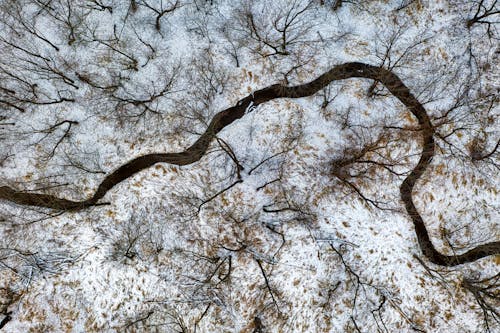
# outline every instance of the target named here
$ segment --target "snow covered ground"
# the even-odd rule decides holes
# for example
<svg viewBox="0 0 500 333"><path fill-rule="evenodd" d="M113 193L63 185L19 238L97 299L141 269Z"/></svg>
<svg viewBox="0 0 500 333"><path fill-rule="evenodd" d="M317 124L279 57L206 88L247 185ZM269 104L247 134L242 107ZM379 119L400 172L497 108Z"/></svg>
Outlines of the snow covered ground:
<svg viewBox="0 0 500 333"><path fill-rule="evenodd" d="M158 164L113 187L102 201L110 204L62 214L0 201L0 310L13 318L1 329L6 332L483 332L500 330L495 311L499 311L498 278L492 291L497 298L483 298L491 308L485 312L480 293L473 294L471 284L499 273L500 256L446 269L429 263L420 251L413 226L399 198L399 185L418 160L421 147L416 122L406 108L378 84L370 96L371 80L351 79L337 82L311 98L275 100L260 106L223 130L201 161L184 167ZM277 83L292 85L308 82L339 63L358 61L387 67L396 72L427 109L437 127L439 149L423 179L413 194L436 247L449 255L500 238L498 151L480 162L469 158L479 142L485 153L493 149L500 136L498 23L465 25L475 13L476 1L443 0L437 1L347 1L333 11L331 1L281 0L277 1L164 1L4 0L0 2L0 88L19 92L0 97L0 184L79 200L91 196L105 175L132 158L146 153L181 151L195 141L215 113L230 106L253 91ZM367 144L379 145L362 159L392 163L391 171L365 163L356 164L340 175L333 162L360 151ZM238 180L232 153L243 167L240 182L216 196ZM345 182L346 178L381 210L362 198ZM175 8L158 19L157 10ZM281 28L287 25L284 48ZM22 110L8 105L11 97Z"/></svg>

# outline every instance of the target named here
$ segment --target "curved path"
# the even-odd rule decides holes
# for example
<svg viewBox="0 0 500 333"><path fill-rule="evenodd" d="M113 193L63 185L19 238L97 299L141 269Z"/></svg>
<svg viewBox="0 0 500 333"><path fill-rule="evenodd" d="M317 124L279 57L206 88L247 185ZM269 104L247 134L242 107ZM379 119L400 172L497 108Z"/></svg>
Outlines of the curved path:
<svg viewBox="0 0 500 333"><path fill-rule="evenodd" d="M176 153L160 153L143 155L128 162L104 178L92 197L82 201L73 201L50 195L17 191L7 186L0 187L0 198L21 205L44 207L59 210L79 210L96 204L114 186L138 172L160 162L178 165L188 165L201 159L215 135L227 126L244 116L247 109L277 98L299 98L313 95L333 81L351 78L367 78L381 82L389 91L407 107L417 119L420 126L423 139L423 148L418 163L401 185L400 190L401 198L405 205L406 210L413 222L419 245L424 255L432 262L439 265L450 266L472 262L490 255L500 255L500 241L485 244L474 248L462 254L450 256L438 252L432 243L422 218L418 212L413 201L412 192L416 183L425 171L435 153L434 130L428 115L424 107L411 93L397 75L388 70L370 65L356 62L352 62L336 66L314 80L305 84L289 87L278 85L273 85L257 91L241 100L234 106L217 113L211 121L206 131L199 137L197 141L184 151Z"/></svg>

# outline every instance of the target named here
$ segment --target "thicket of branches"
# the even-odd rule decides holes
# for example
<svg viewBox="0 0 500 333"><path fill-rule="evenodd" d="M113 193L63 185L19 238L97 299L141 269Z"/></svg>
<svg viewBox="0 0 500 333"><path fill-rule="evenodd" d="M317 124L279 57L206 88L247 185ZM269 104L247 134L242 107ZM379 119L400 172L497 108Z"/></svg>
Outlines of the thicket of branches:
<svg viewBox="0 0 500 333"><path fill-rule="evenodd" d="M499 129L498 44L499 5L496 0L449 1L455 26L448 37L460 45L462 53L446 54L439 35L427 27L413 23L427 1L396 1L379 26L376 39L358 46L359 33L345 19L351 15L379 16L382 1L225 1L0 0L0 150L1 184L26 193L40 193L80 199L96 188L102 178L119 165L108 162L125 161L147 152L182 150L207 130L214 115L258 88L276 83L290 85L307 82L333 63L341 62L349 55L397 73L429 111L439 150L420 190L435 197L448 173L459 188L477 182L476 190L498 186L500 140ZM118 310L106 320L90 319L83 324L89 330L200 332L205 327L233 327L249 332L294 331L293 311L306 307L315 315L297 315L325 330L389 332L400 329L428 331L440 310L433 307L427 317L403 303L388 281L381 281L365 273L358 243L343 236L340 221L336 233L325 233L321 226L323 202L360 202L372 215L400 219L405 213L398 196L398 186L416 164L421 127L378 81L354 85L336 81L310 99L315 109L287 100L249 108L236 133L219 133L203 159L186 169L161 164L131 178L127 190L141 202L125 208L112 193L97 206L75 213L0 202L0 328L9 326L14 316L23 320L36 313L32 329L52 331L58 326L29 305L37 281L54 279L83 264L94 251L103 251L102 262L117 268L149 271L164 288L159 292L149 290L136 301L133 311ZM483 321L481 329L493 332L500 327L498 274L475 263L468 267L446 268L431 264L421 255L415 242L409 267L429 286L473 306ZM494 208L482 204L461 215L449 213L433 226L441 247L451 255L497 238ZM304 287L302 281L289 281L290 255L302 244L314 244L310 256L317 257L323 268L314 282L316 304L302 305L288 291ZM335 132L338 140L313 148L305 112L313 112ZM74 233L80 222L97 237L92 245L76 237L64 239L61 233ZM174 44L176 33L186 33L186 45ZM140 194L146 182L155 182L156 190ZM92 302L79 300L75 303L92 313ZM339 313L346 316L341 328L333 326ZM338 59L331 55L336 48L348 50ZM345 96L356 96L359 102L346 105ZM70 323L80 320L76 314L68 314ZM477 226L477 216L491 224ZM272 111L282 108L288 110L275 117ZM327 20L319 29L314 23Z"/></svg>

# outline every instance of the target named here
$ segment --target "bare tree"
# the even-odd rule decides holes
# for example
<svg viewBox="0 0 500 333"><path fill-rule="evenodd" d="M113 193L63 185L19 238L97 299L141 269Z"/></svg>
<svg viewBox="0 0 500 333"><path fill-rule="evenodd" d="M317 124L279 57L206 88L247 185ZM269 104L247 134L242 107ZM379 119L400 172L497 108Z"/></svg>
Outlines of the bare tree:
<svg viewBox="0 0 500 333"><path fill-rule="evenodd" d="M433 304L440 296L468 295L462 308L475 305L476 321L493 333L498 326L498 274L492 273L500 248L489 206L497 192L484 190L481 206L462 202L465 218L437 198L434 188L446 184L446 168L461 167L464 180L478 174L494 186L499 168L498 105L495 69L497 1L461 2L442 15L463 22L452 30L448 21L439 26L447 33L431 36L420 24L418 19L432 14L422 1L319 1L315 0L229 1L0 0L0 165L3 170L0 189L0 328L15 321L34 331L54 331L75 323L89 331L171 331L188 332L236 330L252 332L311 330L364 332L421 331L432 329L441 309ZM48 304L57 323L32 320L45 300L40 279L55 289ZM398 254L382 230L398 219L404 222L393 229L407 247ZM398 275L408 272L418 285L411 290L404 290ZM353 24L369 24L372 17L379 36ZM465 24L458 11L473 6ZM469 263L483 259L484 275ZM452 180L457 192L469 185ZM390 268L366 266L387 261ZM91 259L80 261L88 245ZM442 46L451 40L467 47ZM456 304L443 302L442 307L451 310ZM471 195L481 187L467 187ZM62 274L71 267L76 274Z"/></svg>
<svg viewBox="0 0 500 333"><path fill-rule="evenodd" d="M497 20L500 18L500 6L497 0L473 0L471 9L473 15L466 20L466 25L469 29L474 25L478 24L482 24L486 25L487 33L490 38L494 37L496 33L496 26L500 21ZM495 31L492 30L495 29Z"/></svg>
<svg viewBox="0 0 500 333"><path fill-rule="evenodd" d="M148 9L152 11L156 14L155 23L155 28L161 35L161 21L163 17L167 14L172 12L177 9L181 7L180 0L172 1L168 1L165 5L163 1L158 4L154 4L149 1L142 0L137 3L139 6L143 6Z"/></svg>
<svg viewBox="0 0 500 333"><path fill-rule="evenodd" d="M254 5L250 2L245 2L237 17L237 25L236 29L241 36L240 38L247 38L254 41L257 45L253 51L263 57L267 57L275 55L287 56L295 49L310 43L313 41L309 35L313 26L308 23L307 16L313 7L312 1L295 0L291 2L285 2L283 7L275 8L259 7Z"/></svg>

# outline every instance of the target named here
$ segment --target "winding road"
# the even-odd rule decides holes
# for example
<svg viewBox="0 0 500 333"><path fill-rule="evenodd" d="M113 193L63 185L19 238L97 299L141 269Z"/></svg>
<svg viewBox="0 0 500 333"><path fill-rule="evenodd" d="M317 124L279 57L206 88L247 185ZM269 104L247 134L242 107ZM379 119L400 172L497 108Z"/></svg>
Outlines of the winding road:
<svg viewBox="0 0 500 333"><path fill-rule="evenodd" d="M0 199L9 201L21 205L43 207L61 211L80 210L90 206L96 205L101 198L116 185L142 170L150 167L157 163L168 163L181 166L194 163L202 158L206 152L211 142L220 131L238 119L243 117L247 108L280 98L299 98L313 95L334 81L352 78L365 78L375 80L381 83L398 99L402 102L417 119L422 133L423 146L419 161L409 175L405 178L400 187L400 195L407 212L413 223L420 248L429 261L435 264L445 266L452 266L472 262L491 255L500 255L500 241L488 243L478 246L464 253L455 255L444 255L434 247L422 218L415 207L412 194L415 184L425 172L435 153L434 129L425 108L413 95L397 75L390 71L379 67L357 62L352 62L335 66L328 71L309 83L289 87L276 84L257 91L240 100L236 105L219 112L214 116L205 132L188 148L182 152L172 153L157 153L140 156L126 163L104 178L91 198L81 201L74 201L50 195L18 191L8 186L0 186Z"/></svg>

